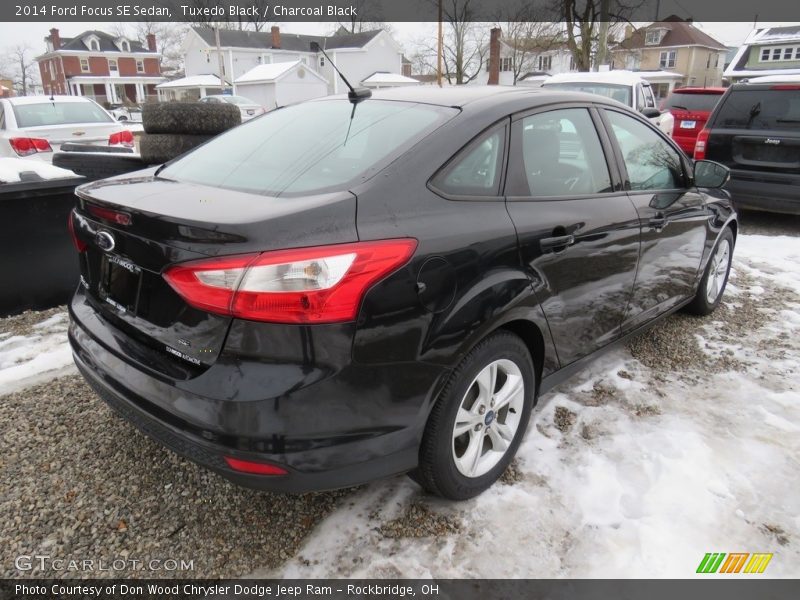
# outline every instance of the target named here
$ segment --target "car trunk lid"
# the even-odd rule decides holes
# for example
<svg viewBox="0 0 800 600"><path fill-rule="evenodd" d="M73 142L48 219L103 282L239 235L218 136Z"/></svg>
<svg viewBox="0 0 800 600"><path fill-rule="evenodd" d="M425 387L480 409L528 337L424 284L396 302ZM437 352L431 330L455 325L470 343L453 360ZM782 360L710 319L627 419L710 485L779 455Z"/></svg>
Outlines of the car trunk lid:
<svg viewBox="0 0 800 600"><path fill-rule="evenodd" d="M72 223L77 239L87 245L82 257L82 288L88 299L102 316L127 335L163 355L163 359L202 369L214 363L222 349L231 319L194 308L185 302L162 276L165 269L174 264L220 255L233 255L310 245L357 241L355 226L355 197L347 192L300 198L275 198L160 179L150 170L138 176L117 178L88 184L78 189L79 202Z"/></svg>

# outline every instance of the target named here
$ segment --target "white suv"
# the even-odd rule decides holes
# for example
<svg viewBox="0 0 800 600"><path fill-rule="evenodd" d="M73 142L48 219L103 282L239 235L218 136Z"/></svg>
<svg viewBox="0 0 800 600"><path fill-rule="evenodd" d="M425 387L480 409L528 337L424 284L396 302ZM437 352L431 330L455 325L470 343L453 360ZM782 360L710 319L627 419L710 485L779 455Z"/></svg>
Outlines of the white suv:
<svg viewBox="0 0 800 600"><path fill-rule="evenodd" d="M645 116L667 135L671 136L675 119L669 111L661 112L657 107L655 98L650 83L641 77L639 73L623 70L612 70L614 71L569 73L553 75L543 82L543 87L599 94L616 100L640 112Z"/></svg>

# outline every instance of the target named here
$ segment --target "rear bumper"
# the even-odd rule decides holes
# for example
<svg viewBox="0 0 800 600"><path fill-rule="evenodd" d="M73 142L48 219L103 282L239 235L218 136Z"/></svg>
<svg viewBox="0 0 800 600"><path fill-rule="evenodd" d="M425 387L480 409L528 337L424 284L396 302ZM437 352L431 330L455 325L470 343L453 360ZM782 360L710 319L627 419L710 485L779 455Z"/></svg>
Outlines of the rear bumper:
<svg viewBox="0 0 800 600"><path fill-rule="evenodd" d="M758 174L732 171L730 180L725 188L730 192L737 209L742 208L789 214L800 214L800 176L794 175L784 175L776 177L773 173L760 178Z"/></svg>
<svg viewBox="0 0 800 600"><path fill-rule="evenodd" d="M214 398L188 391L186 383L154 376L105 344L89 330L98 324L84 324L75 310L77 300L72 300L69 336L76 364L87 382L113 410L161 445L245 487L295 493L347 487L412 470L417 464L418 450L431 399L444 372L422 365L394 364L382 375L382 368L352 366L313 383L298 380L289 383L296 393L260 399L237 400L236 376L242 372L267 380L274 365L262 364L254 371L251 365L214 365L205 374L232 383L225 398ZM288 471L288 475L274 476L251 475L232 470L224 460L225 456L242 460L275 464ZM357 377L370 383L354 393L351 378ZM369 428L358 413L368 413Z"/></svg>

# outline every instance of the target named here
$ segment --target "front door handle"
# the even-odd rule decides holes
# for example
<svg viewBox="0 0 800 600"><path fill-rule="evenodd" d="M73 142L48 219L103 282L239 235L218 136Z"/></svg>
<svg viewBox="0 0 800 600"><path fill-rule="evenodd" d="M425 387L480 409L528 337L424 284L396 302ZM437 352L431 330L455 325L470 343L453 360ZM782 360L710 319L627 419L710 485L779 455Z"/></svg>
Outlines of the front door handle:
<svg viewBox="0 0 800 600"><path fill-rule="evenodd" d="M574 244L575 242L575 236L570 234L571 235L564 235L546 238L542 238L540 241L540 248L544 251L555 249L563 249Z"/></svg>

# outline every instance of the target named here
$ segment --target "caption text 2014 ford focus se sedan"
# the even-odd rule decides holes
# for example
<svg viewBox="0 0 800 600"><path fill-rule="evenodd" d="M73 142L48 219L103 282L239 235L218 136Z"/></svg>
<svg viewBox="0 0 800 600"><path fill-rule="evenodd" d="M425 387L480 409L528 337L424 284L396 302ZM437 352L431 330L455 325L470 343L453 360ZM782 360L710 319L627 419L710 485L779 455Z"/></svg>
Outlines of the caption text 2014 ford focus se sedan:
<svg viewBox="0 0 800 600"><path fill-rule="evenodd" d="M647 120L609 99L578 93L508 88L390 90L370 99L326 98L279 109L238 127L162 167L82 186L70 222L83 276L71 304L70 339L78 367L100 396L124 417L169 448L245 486L293 492L343 487L407 471L428 491L453 499L471 498L500 477L517 450L538 396L574 372L602 349L681 307L705 315L718 306L725 286L737 231L736 214L723 187L728 170L712 162L693 163Z"/></svg>

